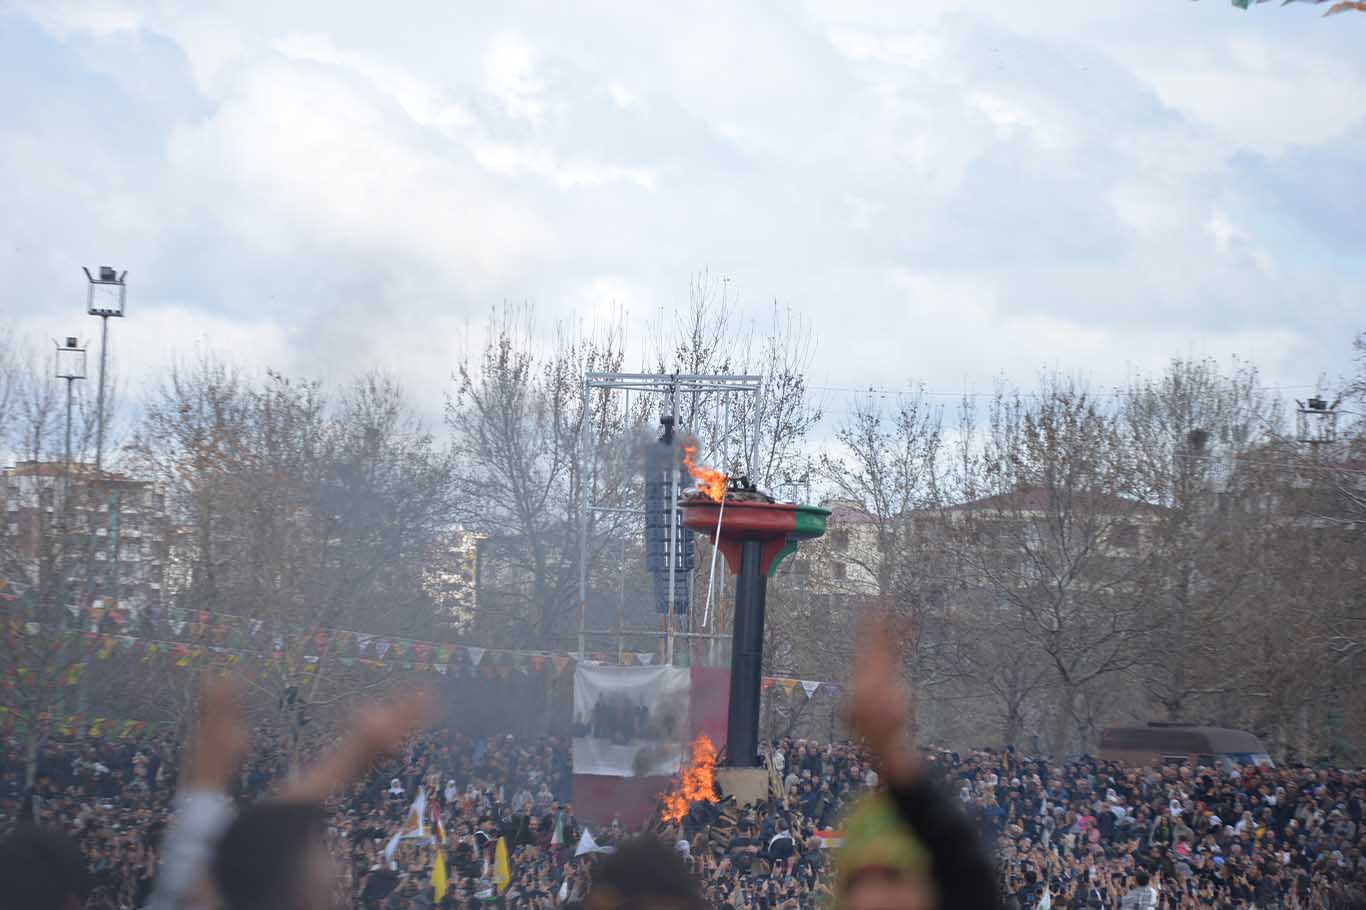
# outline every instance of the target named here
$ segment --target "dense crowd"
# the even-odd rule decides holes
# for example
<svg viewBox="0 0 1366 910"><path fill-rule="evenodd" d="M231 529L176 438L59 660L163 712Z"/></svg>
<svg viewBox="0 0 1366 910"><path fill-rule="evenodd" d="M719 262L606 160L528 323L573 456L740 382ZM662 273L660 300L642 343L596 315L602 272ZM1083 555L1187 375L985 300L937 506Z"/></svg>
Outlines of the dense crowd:
<svg viewBox="0 0 1366 910"><path fill-rule="evenodd" d="M595 861L629 833L616 819L589 832L599 851L578 854L584 828L570 801L570 756L567 742L551 738L529 743L502 736L484 740L433 734L413 739L400 757L385 763L343 797L329 803L329 837L343 872L341 886L352 906L388 910L477 907L496 896L494 855L499 837L506 842L512 880L499 901L506 910L545 910L582 903ZM772 755L787 796L763 806L738 809L731 803L699 804L679 823L656 828L681 851L714 906L793 910L814 907L832 894L824 831L835 825L851 799L877 780L866 759L854 746L782 741ZM0 757L0 832L24 814L43 826L67 831L80 841L96 883L87 906L100 909L145 907L155 878L162 835L168 827L179 770L179 750L169 738L137 742L102 740L49 742L38 752L36 785L25 788L23 755L17 740L8 740ZM432 884L435 856L433 838L401 840L395 852L387 850L422 788L430 796L425 828L432 833L438 812L446 835L447 889L444 900L435 900ZM241 773L234 795L251 800L267 794L287 769L283 750L256 751Z"/></svg>
<svg viewBox="0 0 1366 910"><path fill-rule="evenodd" d="M1004 892L1023 910L1045 903L1056 908L1166 907L1171 908L1310 908L1350 904L1361 897L1360 886L1366 875L1366 772L1304 768L1236 767L1135 769L1089 760L1060 764L1020 759L1009 752L936 756L960 799L978 817L984 836L996 845Z"/></svg>
<svg viewBox="0 0 1366 910"><path fill-rule="evenodd" d="M1007 904L1026 910L1037 908L1310 908L1335 906L1366 878L1366 772L1298 768L1132 769L1086 760L1063 764L1021 759L1011 753L931 754L931 771L977 821L985 838L995 846ZM600 852L579 853L584 826L570 801L570 752L566 740L474 739L442 733L421 736L328 806L328 839L343 871L338 887L345 905L373 910L474 909L495 900L506 910L551 910L582 905L595 862L628 833L616 820L590 831ZM777 796L756 807L698 803L679 824L652 826L683 854L712 907L742 910L805 910L828 905L834 895L832 846L846 810L879 779L865 753L850 744L822 745L783 738L768 749ZM87 907L144 908L151 893L180 770L178 747L168 738L135 742L104 740L50 742L39 751L37 784L25 788L20 743L8 740L0 757L0 831L22 816L75 835L87 855L95 886ZM431 838L394 841L421 790L428 794L428 831L444 828L448 888L434 895L435 844ZM236 781L237 796L250 799L271 792L287 768L282 750L256 751ZM511 884L498 894L496 843L506 844Z"/></svg>

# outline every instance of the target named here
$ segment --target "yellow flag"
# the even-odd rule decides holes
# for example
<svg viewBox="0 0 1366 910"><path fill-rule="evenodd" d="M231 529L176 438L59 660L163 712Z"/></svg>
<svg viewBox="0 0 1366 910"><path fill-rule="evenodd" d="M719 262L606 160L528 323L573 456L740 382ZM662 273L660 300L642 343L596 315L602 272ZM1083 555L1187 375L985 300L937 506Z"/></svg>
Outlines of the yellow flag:
<svg viewBox="0 0 1366 910"><path fill-rule="evenodd" d="M503 893L511 883L511 874L507 848L505 838L500 837L496 845L493 881L497 887L498 893Z"/></svg>
<svg viewBox="0 0 1366 910"><path fill-rule="evenodd" d="M434 891L434 903L439 904L445 896L447 888L447 869L445 855L445 831L439 811L435 820L436 852L431 879Z"/></svg>
<svg viewBox="0 0 1366 910"><path fill-rule="evenodd" d="M431 880L434 891L434 902L439 903L445 896L447 888L447 874L444 844L438 842Z"/></svg>

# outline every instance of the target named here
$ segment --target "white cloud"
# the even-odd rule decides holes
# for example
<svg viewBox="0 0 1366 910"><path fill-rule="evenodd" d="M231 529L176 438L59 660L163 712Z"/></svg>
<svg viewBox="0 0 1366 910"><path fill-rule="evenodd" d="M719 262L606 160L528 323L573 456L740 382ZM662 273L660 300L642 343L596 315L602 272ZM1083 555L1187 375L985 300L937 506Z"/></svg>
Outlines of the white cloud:
<svg viewBox="0 0 1366 910"><path fill-rule="evenodd" d="M1075 0L973 7L942 0L901 8L849 0L792 7L734 4L701 9L599 2L564 10L515 2L498 10L456 9L427 0L393 0L385 17L345 5L54 1L23 6L42 33L23 40L40 70L0 129L0 161L12 177L0 190L0 277L59 331L79 299L79 264L106 261L132 269L136 314L119 333L150 376L169 348L202 338L295 368L340 376L350 369L391 366L439 412L440 391L472 324L503 300L534 302L546 327L561 318L601 324L625 307L634 325L686 300L687 275L704 266L733 277L757 312L775 297L819 326L820 381L842 387L902 382L909 374L949 390L1005 373L1025 382L1045 363L1116 377L1130 364L1152 365L1189 350L1259 354L1277 382L1320 371L1341 336L1362 279L1300 255L1314 242L1265 195L1239 184L1238 154L1282 154L1292 143L1339 151L1366 114L1360 55L1305 29L1272 40L1256 32L1276 11L1254 20L1204 2L1162 12ZM92 109L127 126L123 132L82 123Z"/></svg>
<svg viewBox="0 0 1366 910"><path fill-rule="evenodd" d="M1213 47L1185 42L1156 54L1134 57L1135 70L1151 82L1164 102L1206 128L1228 147L1276 155L1296 145L1317 145L1342 136L1366 115L1366 97L1358 90L1360 67L1324 55L1314 46L1277 44L1243 36Z"/></svg>

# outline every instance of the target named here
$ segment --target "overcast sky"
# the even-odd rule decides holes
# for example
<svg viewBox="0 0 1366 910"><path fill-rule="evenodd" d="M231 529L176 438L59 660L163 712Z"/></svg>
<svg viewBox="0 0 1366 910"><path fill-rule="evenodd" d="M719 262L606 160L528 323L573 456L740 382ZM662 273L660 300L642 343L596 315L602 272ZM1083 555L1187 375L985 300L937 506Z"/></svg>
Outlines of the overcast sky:
<svg viewBox="0 0 1366 910"><path fill-rule="evenodd" d="M1224 0L918 0L914 4L857 2L477 4L438 0L384 2L0 2L0 285L4 312L37 338L97 331L83 311L83 265L129 269L129 318L115 326L114 352L135 385L179 354L205 345L248 365L336 378L377 365L398 373L436 413L454 358L500 301L533 301L542 327L560 318L592 323L623 307L635 333L650 316L686 303L690 275L707 268L753 313L780 302L818 326L813 383L837 389L922 381L935 390L985 389L998 374L1027 383L1042 365L1083 371L1104 385L1182 354L1242 355L1262 366L1267 383L1306 392L1321 372L1345 373L1366 290L1366 15L1321 19L1322 7L1266 5L1241 13Z"/></svg>

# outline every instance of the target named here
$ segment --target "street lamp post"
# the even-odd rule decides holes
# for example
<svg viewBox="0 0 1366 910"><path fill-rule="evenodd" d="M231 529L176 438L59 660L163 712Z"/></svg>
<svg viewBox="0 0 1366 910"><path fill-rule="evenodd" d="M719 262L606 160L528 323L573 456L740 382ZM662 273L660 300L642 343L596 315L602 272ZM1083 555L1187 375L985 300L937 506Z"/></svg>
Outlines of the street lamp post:
<svg viewBox="0 0 1366 910"><path fill-rule="evenodd" d="M1299 440L1317 450L1320 445L1335 443L1337 436L1338 400L1330 404L1322 397L1316 395L1305 401L1298 401L1297 426Z"/></svg>
<svg viewBox="0 0 1366 910"><path fill-rule="evenodd" d="M70 495L70 475L72 459L71 444L73 382L86 379L86 349L78 344L77 337L66 337L64 344L57 344L55 358L55 376L66 381L66 411L64 461L65 484L64 499Z"/></svg>
<svg viewBox="0 0 1366 910"><path fill-rule="evenodd" d="M106 372L108 348L108 318L125 316L126 292L125 278L128 271L120 273L110 266L100 266L98 277L91 274L89 268L82 268L88 280L87 314L100 317L102 322L99 376L98 381L96 457L95 466L97 473L101 470L105 429L105 406Z"/></svg>

